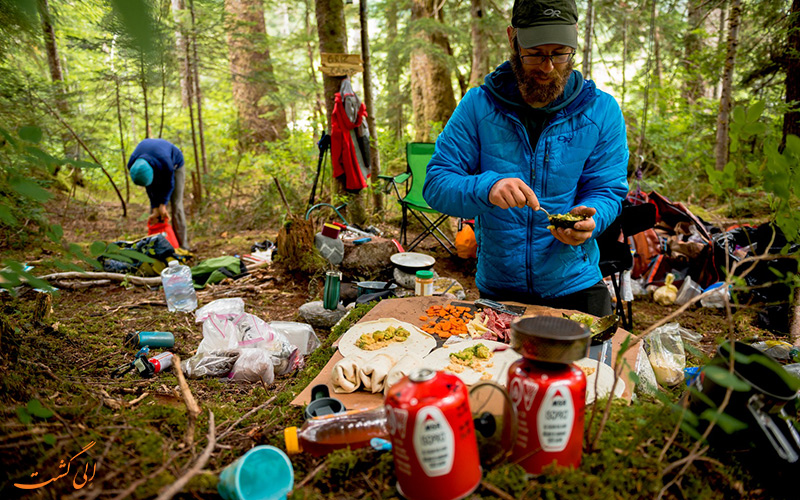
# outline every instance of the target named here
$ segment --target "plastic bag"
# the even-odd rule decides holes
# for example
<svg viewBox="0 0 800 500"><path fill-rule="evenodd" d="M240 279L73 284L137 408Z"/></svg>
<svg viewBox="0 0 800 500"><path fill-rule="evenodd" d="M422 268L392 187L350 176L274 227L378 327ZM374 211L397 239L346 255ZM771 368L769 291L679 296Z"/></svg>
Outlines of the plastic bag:
<svg viewBox="0 0 800 500"><path fill-rule="evenodd" d="M717 308L722 308L725 306L726 296L729 301L730 295L727 288L725 287L723 282L718 282L711 285L704 290L703 293L713 290L713 292L700 300L701 305L702 307Z"/></svg>
<svg viewBox="0 0 800 500"><path fill-rule="evenodd" d="M196 322L199 323L204 321L212 314L220 315L237 316L243 313L245 305L243 299L239 298L227 298L215 300L195 311Z"/></svg>
<svg viewBox="0 0 800 500"><path fill-rule="evenodd" d="M639 350L635 366L635 371L639 379L639 383L635 385L635 391L639 394L655 395L658 390L658 383L653 369L651 365L643 343L640 343Z"/></svg>
<svg viewBox="0 0 800 500"><path fill-rule="evenodd" d="M265 384L269 385L273 383L275 374L271 356L269 352L264 349L252 348L245 348L240 351L240 354L228 376L230 380L238 381L253 382L261 381Z"/></svg>
<svg viewBox="0 0 800 500"><path fill-rule="evenodd" d="M675 300L675 304L680 305L684 305L702 292L702 288L698 284L694 282L690 276L686 276Z"/></svg>
<svg viewBox="0 0 800 500"><path fill-rule="evenodd" d="M677 287L672 284L675 278L673 274L669 273L666 277L664 286L658 288L654 293L653 298L656 303L666 306L673 304L676 300L678 291Z"/></svg>
<svg viewBox="0 0 800 500"><path fill-rule="evenodd" d="M646 337L649 347L649 360L658 382L663 385L674 386L684 381L683 371L686 365L686 358L679 323L669 323L656 329Z"/></svg>
<svg viewBox="0 0 800 500"><path fill-rule="evenodd" d="M188 378L195 379L203 377L224 377L231 371L241 352L233 351L217 351L204 353L199 352L189 359L182 362L181 365L182 370Z"/></svg>
<svg viewBox="0 0 800 500"><path fill-rule="evenodd" d="M197 353L210 353L216 351L220 351L235 350L239 348L239 332L237 326L230 320L228 316L218 315L213 313L208 315L203 323L203 339L200 343L197 349Z"/></svg>
<svg viewBox="0 0 800 500"><path fill-rule="evenodd" d="M777 340L768 340L753 343L751 346L763 352L773 359L777 361L785 363L793 361L796 356L800 362L800 350L795 346L786 342Z"/></svg>
<svg viewBox="0 0 800 500"><path fill-rule="evenodd" d="M273 330L284 335L291 344L298 348L298 353L304 356L310 354L322 344L310 324L297 322L279 321L274 321L269 323Z"/></svg>

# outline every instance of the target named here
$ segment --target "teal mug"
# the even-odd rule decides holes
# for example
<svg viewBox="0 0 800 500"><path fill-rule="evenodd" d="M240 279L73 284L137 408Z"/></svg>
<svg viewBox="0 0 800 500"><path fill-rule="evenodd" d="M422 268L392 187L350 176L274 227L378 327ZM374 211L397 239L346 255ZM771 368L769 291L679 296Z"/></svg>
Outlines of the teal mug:
<svg viewBox="0 0 800 500"><path fill-rule="evenodd" d="M221 473L217 487L219 494L226 500L274 500L285 499L293 487L294 480L293 467L287 455L279 449L268 445L262 445L251 449L224 469Z"/></svg>
<svg viewBox="0 0 800 500"><path fill-rule="evenodd" d="M341 273L334 271L328 271L325 278L324 291L323 307L328 310L336 310L339 304L340 294Z"/></svg>

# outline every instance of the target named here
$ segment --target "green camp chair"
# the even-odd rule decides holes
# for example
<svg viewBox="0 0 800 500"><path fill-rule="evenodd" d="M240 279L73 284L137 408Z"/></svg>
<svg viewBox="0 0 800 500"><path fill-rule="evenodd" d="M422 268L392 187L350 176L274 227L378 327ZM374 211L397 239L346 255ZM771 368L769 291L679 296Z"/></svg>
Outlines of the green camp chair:
<svg viewBox="0 0 800 500"><path fill-rule="evenodd" d="M397 176L378 176L387 182L385 189L386 194L393 188L401 205L402 209L401 238L406 251L411 251L429 235L434 237L451 255L455 255L453 250L455 246L451 240L442 232L439 226L448 220L449 216L433 210L424 199L422 193L428 164L434 152L434 143L407 143L406 151L407 157L407 171ZM424 229L409 245L407 241L408 213L415 217L422 225ZM405 196L401 195L398 184L406 184L406 191ZM427 215L433 213L434 221ZM410 187L408 183L410 178Z"/></svg>

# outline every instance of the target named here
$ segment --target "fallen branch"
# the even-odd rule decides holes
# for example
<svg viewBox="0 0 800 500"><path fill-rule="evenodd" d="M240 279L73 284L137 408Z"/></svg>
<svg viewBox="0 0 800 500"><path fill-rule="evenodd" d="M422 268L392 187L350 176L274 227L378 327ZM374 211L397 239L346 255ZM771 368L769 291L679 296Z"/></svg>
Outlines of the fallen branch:
<svg viewBox="0 0 800 500"><path fill-rule="evenodd" d="M39 277L39 279L47 280L82 279L108 280L121 282L126 281L132 284L154 286L161 284L161 277L142 277L118 273L100 272L64 272L62 273L55 273Z"/></svg>
<svg viewBox="0 0 800 500"><path fill-rule="evenodd" d="M159 494L156 500L169 500L176 494L180 492L189 481L193 477L201 471L208 461L216 444L215 433L214 413L209 410L209 422L208 443L202 454L191 468L181 477Z"/></svg>
<svg viewBox="0 0 800 500"><path fill-rule="evenodd" d="M63 289L82 289L89 288L97 286L105 286L110 284L112 282L109 280L98 280L96 281L53 281L53 285Z"/></svg>
<svg viewBox="0 0 800 500"><path fill-rule="evenodd" d="M186 405L189 415L187 428L184 438L184 442L189 446L193 445L195 427L197 419L201 411L189 388L184 376L180 365L181 363L180 357L174 353L173 362L173 369L177 376L182 396Z"/></svg>
<svg viewBox="0 0 800 500"><path fill-rule="evenodd" d="M308 474L306 476L293 490L294 491L298 490L302 488L327 465L327 460L323 460L317 467Z"/></svg>
<svg viewBox="0 0 800 500"><path fill-rule="evenodd" d="M505 500L514 500L514 497L509 494L498 487L484 480L480 484L481 486L489 491L495 495Z"/></svg>
<svg viewBox="0 0 800 500"><path fill-rule="evenodd" d="M252 409L245 414L232 424L226 427L224 431L220 435L217 442L221 442L238 424L251 415L264 408L275 400L277 396L274 396L261 405L257 407Z"/></svg>

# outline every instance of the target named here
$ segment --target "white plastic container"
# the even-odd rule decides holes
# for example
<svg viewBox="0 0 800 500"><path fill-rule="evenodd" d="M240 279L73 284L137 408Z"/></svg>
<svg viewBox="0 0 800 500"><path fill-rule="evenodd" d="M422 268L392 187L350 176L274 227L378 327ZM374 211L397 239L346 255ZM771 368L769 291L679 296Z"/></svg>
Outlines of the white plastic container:
<svg viewBox="0 0 800 500"><path fill-rule="evenodd" d="M168 310L172 312L178 311L189 312L194 311L197 307L197 298L193 283L191 270L188 266L179 264L175 259L168 264L170 265L161 272L162 282L165 294Z"/></svg>

